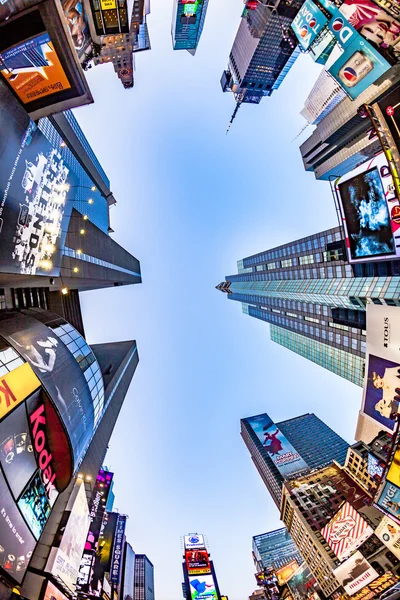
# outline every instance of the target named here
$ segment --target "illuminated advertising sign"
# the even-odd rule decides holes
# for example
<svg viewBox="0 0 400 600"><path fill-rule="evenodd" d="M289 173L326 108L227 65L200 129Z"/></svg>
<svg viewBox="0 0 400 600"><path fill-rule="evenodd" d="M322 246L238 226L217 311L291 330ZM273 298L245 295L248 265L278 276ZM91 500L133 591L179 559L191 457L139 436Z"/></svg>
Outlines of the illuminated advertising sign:
<svg viewBox="0 0 400 600"><path fill-rule="evenodd" d="M119 515L117 523L112 556L110 578L111 582L117 585L120 583L121 572L121 568L123 557L124 542L126 523L126 516Z"/></svg>
<svg viewBox="0 0 400 600"><path fill-rule="evenodd" d="M396 390L399 386L398 371L400 367L399 354L398 350L400 346L400 321L396 307L382 306L367 304L367 333L366 364L363 395L363 400L361 412L377 422L385 429L390 432L394 430L395 420L391 418L393 401L397 395Z"/></svg>
<svg viewBox="0 0 400 600"><path fill-rule="evenodd" d="M91 38L86 14L82 0L62 0L62 6L65 16L65 17L74 46L79 58L83 57L91 44Z"/></svg>
<svg viewBox="0 0 400 600"><path fill-rule="evenodd" d="M396 518L396 522L400 523L400 489L396 486L390 483L391 482L386 482L384 487L377 502L378 506L383 509L383 511L392 516Z"/></svg>
<svg viewBox="0 0 400 600"><path fill-rule="evenodd" d="M396 523L389 517L383 517L379 524L374 533L399 560L400 558L400 526Z"/></svg>
<svg viewBox="0 0 400 600"><path fill-rule="evenodd" d="M295 600L303 600L306 598L313 598L316 589L319 589L315 578L305 563L303 563L288 580L287 584Z"/></svg>
<svg viewBox="0 0 400 600"><path fill-rule="evenodd" d="M184 537L184 545L186 550L198 548L205 548L204 538L203 535L195 534L190 534L185 536Z"/></svg>
<svg viewBox="0 0 400 600"><path fill-rule="evenodd" d="M278 568L275 572L279 585L285 585L287 582L299 568L298 562L294 560L279 569Z"/></svg>
<svg viewBox="0 0 400 600"><path fill-rule="evenodd" d="M309 468L306 462L302 459L300 455L280 431L267 414L264 414L246 419L263 446L263 447L283 477L287 477L294 474Z"/></svg>
<svg viewBox="0 0 400 600"><path fill-rule="evenodd" d="M384 116L386 124L390 131L395 146L400 150L400 85L397 85L393 90L377 103ZM399 8L399 19L400 17L400 6Z"/></svg>
<svg viewBox="0 0 400 600"><path fill-rule="evenodd" d="M71 88L70 84L61 64L49 35L46 31L0 52L0 71L10 86L24 104L43 97Z"/></svg>
<svg viewBox="0 0 400 600"><path fill-rule="evenodd" d="M206 574L211 572L211 568L207 550L191 550L185 552L185 558L188 571L190 575L202 574Z"/></svg>
<svg viewBox="0 0 400 600"><path fill-rule="evenodd" d="M377 476L381 477L383 474L384 470L382 466L378 463L380 462L376 457L369 453L368 455L368 459L367 468L369 474L373 477L377 475Z"/></svg>
<svg viewBox="0 0 400 600"><path fill-rule="evenodd" d="M400 488L400 448L397 448L388 472L386 478L389 481L395 485Z"/></svg>
<svg viewBox="0 0 400 600"><path fill-rule="evenodd" d="M69 500L58 529L53 547L51 548L49 557L46 567L46 571L58 578L73 592L75 591L75 585L79 572L79 568L85 543L90 522L89 517L89 512L84 483L79 478L75 484L74 488Z"/></svg>
<svg viewBox="0 0 400 600"><path fill-rule="evenodd" d="M384 574L374 580L373 582L366 586L360 591L353 596L352 600L370 600L373 598L378 598L381 593L389 588L398 582L399 578L390 571L388 571Z"/></svg>
<svg viewBox="0 0 400 600"><path fill-rule="evenodd" d="M333 50L337 43L336 40L328 28L318 36L318 37L310 47L309 49L309 53L313 60L319 64L325 65Z"/></svg>
<svg viewBox="0 0 400 600"><path fill-rule="evenodd" d="M0 420L24 400L34 391L40 387L40 382L27 362L12 371L4 374L0 378Z"/></svg>
<svg viewBox="0 0 400 600"><path fill-rule="evenodd" d="M2 132L2 139L0 143L0 156L2 167L0 174L0 271L25 275L35 275L58 276L60 272L62 253L73 203L66 201L67 190L69 185L75 186L78 181L76 176L65 164L58 149L53 148L41 131L28 118L24 124L9 117L8 110L3 110L0 114L0 128Z"/></svg>
<svg viewBox="0 0 400 600"><path fill-rule="evenodd" d="M367 161L343 177L337 180L336 185L344 224L349 263L362 262L368 260L384 260L390 257L400 256L400 226L392 216L394 208L400 206L396 194L393 179L385 156L383 152L372 159Z"/></svg>
<svg viewBox="0 0 400 600"><path fill-rule="evenodd" d="M92 595L101 596L104 584L104 574L111 572L111 559L118 519L118 513L111 513L105 512L103 520L93 568L93 573L90 584L90 594Z"/></svg>
<svg viewBox="0 0 400 600"><path fill-rule="evenodd" d="M336 578L350 596L361 590L363 588L369 583L373 581L378 577L378 574L370 565L360 552L356 552L346 561L336 569L333 572Z"/></svg>
<svg viewBox="0 0 400 600"><path fill-rule="evenodd" d="M373 534L373 530L355 509L346 501L337 513L321 531L322 535L339 560L344 560Z"/></svg>
<svg viewBox="0 0 400 600"><path fill-rule="evenodd" d="M325 26L328 21L327 17L322 12L311 0L306 0L300 9L291 25L291 27L295 34L301 46L305 50L307 50L319 34L321 29Z"/></svg>
<svg viewBox="0 0 400 600"><path fill-rule="evenodd" d="M100 0L102 10L109 10L116 9L116 0Z"/></svg>
<svg viewBox="0 0 400 600"><path fill-rule="evenodd" d="M398 44L400 33L400 13L398 19L395 18L371 0L346 0L340 7L340 12L347 20L350 25L365 39L378 49L381 54L393 63L400 57L400 48Z"/></svg>
<svg viewBox="0 0 400 600"><path fill-rule="evenodd" d="M0 471L0 537L2 550L0 553L0 567L9 575L20 584L26 571L33 552L36 546L36 541L29 529L20 513L3 476Z"/></svg>
<svg viewBox="0 0 400 600"><path fill-rule="evenodd" d="M64 595L53 583L49 581L45 581L44 584L43 600L68 600L67 596Z"/></svg>
<svg viewBox="0 0 400 600"><path fill-rule="evenodd" d="M38 472L34 476L23 493L18 503L20 510L31 529L36 539L39 539L50 514L51 508L45 487Z"/></svg>
<svg viewBox="0 0 400 600"><path fill-rule="evenodd" d="M189 581L191 600L218 600L218 596L213 576L211 575L189 576Z"/></svg>

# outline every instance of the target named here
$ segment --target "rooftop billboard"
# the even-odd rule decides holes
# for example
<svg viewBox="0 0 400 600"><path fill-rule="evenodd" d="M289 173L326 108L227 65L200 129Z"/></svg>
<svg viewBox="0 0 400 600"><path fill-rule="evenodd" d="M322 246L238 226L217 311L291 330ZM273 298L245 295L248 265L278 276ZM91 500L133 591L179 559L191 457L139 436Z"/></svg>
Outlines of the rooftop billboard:
<svg viewBox="0 0 400 600"><path fill-rule="evenodd" d="M400 224L393 217L399 206L399 201L396 195L393 179L384 152L369 160L336 181L335 187L337 191L344 225L349 262L353 263L374 260L385 260L400 256Z"/></svg>
<svg viewBox="0 0 400 600"><path fill-rule="evenodd" d="M200 548L205 548L204 538L203 535L197 534L190 534L185 536L184 537L184 546L186 550Z"/></svg>
<svg viewBox="0 0 400 600"><path fill-rule="evenodd" d="M339 560L344 560L373 534L373 530L358 512L346 501L336 514L321 531L322 535Z"/></svg>
<svg viewBox="0 0 400 600"><path fill-rule="evenodd" d="M309 469L307 464L296 450L285 437L265 412L264 414L248 418L246 420L257 436L263 447L283 477L288 477L305 470Z"/></svg>

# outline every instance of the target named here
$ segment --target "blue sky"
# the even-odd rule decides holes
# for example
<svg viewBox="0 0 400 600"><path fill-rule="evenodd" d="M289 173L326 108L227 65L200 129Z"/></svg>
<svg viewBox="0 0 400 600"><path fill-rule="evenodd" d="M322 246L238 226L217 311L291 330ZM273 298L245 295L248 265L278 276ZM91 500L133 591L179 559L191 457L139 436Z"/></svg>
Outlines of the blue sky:
<svg viewBox="0 0 400 600"><path fill-rule="evenodd" d="M222 591L232 600L244 600L256 588L251 552L251 536L279 527L279 515L261 480L240 437L240 418L266 411L277 421L312 411L352 443L361 396L361 390L270 341L268 325L243 314L239 303L231 302L214 287L227 275L236 272L236 260L337 224L329 186L304 171L296 137L305 123L299 112L320 69L306 56L300 58L279 90L256 106L242 106L228 136L224 135L235 103L232 95L221 93L220 82L238 26L243 5L241 0L210 0L205 26L196 56L172 50L170 35L172 1L152 0L152 12L148 21L153 50L137 55L136 85L125 91L109 65L97 66L87 73L96 104L74 111L110 179L118 204L110 210L115 239L141 261L143 280L142 285L83 293L82 301L87 338L92 343L136 338L141 359L111 440L107 463L115 473L116 508L130 515L127 534L136 552L147 553L155 565L156 600L181 600L182 535L188 532L205 533Z"/></svg>

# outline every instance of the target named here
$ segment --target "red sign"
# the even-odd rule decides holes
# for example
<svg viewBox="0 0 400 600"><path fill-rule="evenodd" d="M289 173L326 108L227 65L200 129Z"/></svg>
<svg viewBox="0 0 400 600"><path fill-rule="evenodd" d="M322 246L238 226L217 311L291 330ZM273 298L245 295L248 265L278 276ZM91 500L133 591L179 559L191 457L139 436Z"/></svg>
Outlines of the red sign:
<svg viewBox="0 0 400 600"><path fill-rule="evenodd" d="M393 207L391 211L391 217L393 221L397 224L400 224L400 206L397 205Z"/></svg>
<svg viewBox="0 0 400 600"><path fill-rule="evenodd" d="M188 550L185 554L187 568L190 575L196 575L210 573L211 571L210 563L208 553L206 550Z"/></svg>

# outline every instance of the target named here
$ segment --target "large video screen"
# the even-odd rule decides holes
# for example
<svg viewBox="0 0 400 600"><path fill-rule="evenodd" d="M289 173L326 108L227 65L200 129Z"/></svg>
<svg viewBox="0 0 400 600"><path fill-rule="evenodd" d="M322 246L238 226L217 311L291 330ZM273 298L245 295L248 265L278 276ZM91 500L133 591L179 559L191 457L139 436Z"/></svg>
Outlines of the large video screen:
<svg viewBox="0 0 400 600"><path fill-rule="evenodd" d="M207 550L189 550L191 551L186 551L185 555L188 572L190 574L201 574L210 573L211 569L210 563Z"/></svg>
<svg viewBox="0 0 400 600"><path fill-rule="evenodd" d="M348 238L350 255L351 260L366 259L370 257L384 257L396 254L396 249L392 230L389 210L379 167L377 165L350 178L343 182L338 184L339 193L344 214Z"/></svg>
<svg viewBox="0 0 400 600"><path fill-rule="evenodd" d="M39 539L50 514L51 508L43 483L38 472L32 479L23 493L18 503L18 505L21 511L29 525L36 539Z"/></svg>
<svg viewBox="0 0 400 600"><path fill-rule="evenodd" d="M194 600L218 600L218 595L216 589L214 580L212 574L208 575L189 576L189 580L191 599Z"/></svg>

